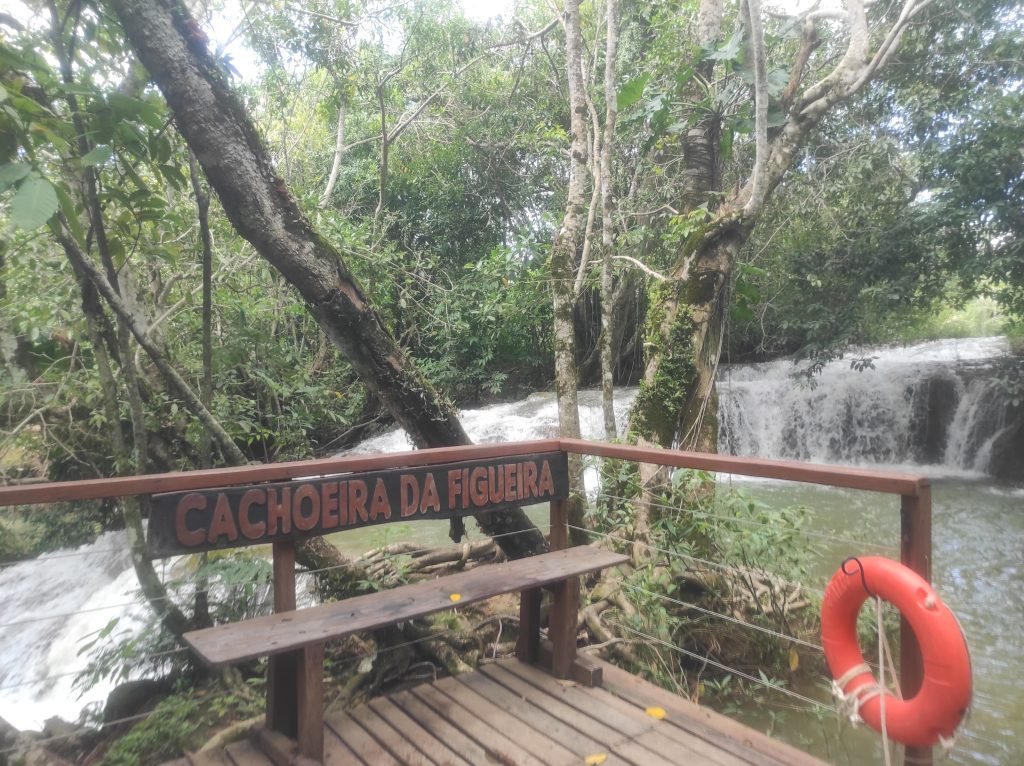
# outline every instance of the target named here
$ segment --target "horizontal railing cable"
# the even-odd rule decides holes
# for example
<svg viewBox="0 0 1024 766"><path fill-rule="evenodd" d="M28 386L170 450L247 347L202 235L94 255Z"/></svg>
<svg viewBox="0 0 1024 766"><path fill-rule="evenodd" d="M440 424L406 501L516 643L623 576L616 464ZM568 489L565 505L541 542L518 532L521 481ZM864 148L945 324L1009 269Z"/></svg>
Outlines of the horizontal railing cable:
<svg viewBox="0 0 1024 766"><path fill-rule="evenodd" d="M148 712L101 723L95 727L81 727L70 732L41 739L35 739L20 745L16 745L0 750L0 756L2 756L29 748L34 747L72 738L81 734L91 733L122 724L146 719L152 716L155 711Z"/></svg>
<svg viewBox="0 0 1024 766"><path fill-rule="evenodd" d="M676 551L673 551L655 546L644 542L644 546L650 550L665 554L665 555L697 562L715 568L745 576L761 574L773 574L766 571L760 574L756 571L723 564ZM632 546L636 541L607 533L600 532L569 524L569 529L577 530L595 536ZM802 589L823 596L825 590L800 584Z"/></svg>
<svg viewBox="0 0 1024 766"><path fill-rule="evenodd" d="M804 702L810 705L833 713L837 712L836 708L825 704L819 701L780 686L768 682L738 669L730 667L711 658L685 649L676 645L634 629L619 622L614 622L618 627L631 633L648 642L662 646L704 663L711 665L723 671L727 672Z"/></svg>
<svg viewBox="0 0 1024 766"><path fill-rule="evenodd" d="M701 518L712 519L765 528L772 528L777 526L776 524L738 517L687 509L681 509L670 504L651 502L648 504L654 508L673 511ZM872 548L884 552L891 552L899 547L895 544L887 545L841 537L827 533L800 529L797 534L827 541ZM633 501L637 498L612 495L603 495L601 496L613 500L628 501Z"/></svg>
<svg viewBox="0 0 1024 766"><path fill-rule="evenodd" d="M38 686L54 680L79 675L87 671L89 668L81 668L81 669L54 674L40 678L9 684L0 685L0 691L22 687ZM178 647L180 648L155 653L137 658L140 662L144 660L155 659L189 651L188 647Z"/></svg>
<svg viewBox="0 0 1024 766"><path fill-rule="evenodd" d="M638 592L690 609L745 627L812 649L823 652L823 647L819 645L791 635L786 634L718 612L690 603L675 599L667 595L653 592L626 582L621 582L619 586Z"/></svg>
<svg viewBox="0 0 1024 766"><path fill-rule="evenodd" d="M127 547L123 548L106 549L86 551L78 551L62 553L41 553L34 557L19 560L0 563L0 569L5 569L24 564L29 564L37 562L45 562L57 559L61 559L88 556L101 556L107 554L115 554L127 551Z"/></svg>

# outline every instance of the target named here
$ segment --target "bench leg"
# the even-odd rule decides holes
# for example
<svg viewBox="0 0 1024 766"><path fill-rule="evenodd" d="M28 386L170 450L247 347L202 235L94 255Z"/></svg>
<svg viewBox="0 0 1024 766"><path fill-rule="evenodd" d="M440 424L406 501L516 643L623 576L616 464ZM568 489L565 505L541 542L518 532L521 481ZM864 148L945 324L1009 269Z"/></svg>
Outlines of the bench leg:
<svg viewBox="0 0 1024 766"><path fill-rule="evenodd" d="M299 754L320 763L324 760L323 666L324 644L317 644L297 651L285 653L271 657L268 666L267 711L267 728L297 741Z"/></svg>
<svg viewBox="0 0 1024 766"><path fill-rule="evenodd" d="M301 652L302 656L297 675L297 699L298 729L297 736L300 754L322 764L324 759L323 661L324 657L324 644L320 643L306 648Z"/></svg>
<svg viewBox="0 0 1024 766"><path fill-rule="evenodd" d="M533 663L537 661L540 643L540 611L542 591L539 587L521 591L519 633L516 646L516 656L521 662Z"/></svg>
<svg viewBox="0 0 1024 766"><path fill-rule="evenodd" d="M273 731L279 732L292 739L296 739L298 732L297 685L300 651L271 656L268 660L266 727Z"/></svg>
<svg viewBox="0 0 1024 766"><path fill-rule="evenodd" d="M558 678L569 678L576 655L577 624L580 586L580 577L571 577L550 586L554 596L549 622L549 636L552 647L552 674Z"/></svg>

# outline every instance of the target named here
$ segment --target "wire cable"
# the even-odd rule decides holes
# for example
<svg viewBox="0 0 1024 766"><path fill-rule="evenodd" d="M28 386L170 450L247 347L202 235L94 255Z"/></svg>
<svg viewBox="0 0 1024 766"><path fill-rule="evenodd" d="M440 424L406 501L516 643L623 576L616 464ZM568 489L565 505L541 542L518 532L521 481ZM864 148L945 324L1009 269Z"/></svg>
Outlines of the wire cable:
<svg viewBox="0 0 1024 766"><path fill-rule="evenodd" d="M786 641L804 646L808 648L823 652L823 647L817 644L761 626L718 612L690 603L675 599L664 594L659 594L631 584L626 582L620 582L621 586L686 608L695 610L708 615L722 619L741 626L756 630Z"/></svg>
<svg viewBox="0 0 1024 766"><path fill-rule="evenodd" d="M767 528L776 526L766 522L687 509L683 509L664 503L650 502L651 507L682 513L693 516ZM869 547L882 552L891 552L897 548L897 544L889 545L861 541L820 532L809 530L800 530L799 534L828 541L852 545ZM603 495L609 499L629 502L636 499L615 495Z"/></svg>
<svg viewBox="0 0 1024 766"><path fill-rule="evenodd" d="M643 633L616 621L617 626L647 641L668 648L699 661L704 662L725 671L799 700L807 704L833 713L837 712L835 707L827 705L819 701L785 688L768 682L737 669L725 665L714 660L652 636Z"/></svg>
<svg viewBox="0 0 1024 766"><path fill-rule="evenodd" d="M751 570L746 570L736 567L711 561L676 551L672 551L649 544L644 545L649 549L673 557L685 559L744 576L752 574ZM636 542L629 539L568 524L568 528L631 546ZM808 586L801 584L804 590L823 596L825 590ZM768 575L775 574L766 571L762 574Z"/></svg>

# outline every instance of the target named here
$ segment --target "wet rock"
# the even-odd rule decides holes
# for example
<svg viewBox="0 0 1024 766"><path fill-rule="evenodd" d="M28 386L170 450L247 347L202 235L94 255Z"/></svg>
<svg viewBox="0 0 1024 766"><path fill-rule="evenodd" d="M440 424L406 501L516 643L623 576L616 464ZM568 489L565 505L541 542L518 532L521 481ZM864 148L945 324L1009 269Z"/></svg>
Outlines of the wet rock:
<svg viewBox="0 0 1024 766"><path fill-rule="evenodd" d="M912 437L915 456L920 463L935 464L943 462L949 435L949 431L960 402L960 387L956 378L945 375L934 375L925 380L914 397L914 415L915 428Z"/></svg>
<svg viewBox="0 0 1024 766"><path fill-rule="evenodd" d="M1009 427L996 437L992 444L989 465L989 472L1001 479L1016 481L1024 481L1024 413L1019 412L1019 407L1015 424Z"/></svg>
<svg viewBox="0 0 1024 766"><path fill-rule="evenodd" d="M152 709L169 690L169 683L165 680L140 679L128 681L114 688L108 696L103 712L103 722L107 723L143 713Z"/></svg>

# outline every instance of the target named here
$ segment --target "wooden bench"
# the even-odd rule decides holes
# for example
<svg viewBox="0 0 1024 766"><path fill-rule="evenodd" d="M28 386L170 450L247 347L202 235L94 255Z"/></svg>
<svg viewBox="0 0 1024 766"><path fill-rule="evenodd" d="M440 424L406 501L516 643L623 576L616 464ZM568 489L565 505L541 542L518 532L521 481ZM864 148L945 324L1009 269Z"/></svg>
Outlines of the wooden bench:
<svg viewBox="0 0 1024 766"><path fill-rule="evenodd" d="M580 668L576 660L576 633L580 576L627 562L628 557L593 547L567 548L565 501L569 491L565 453L544 453L479 461L316 478L303 481L153 496L148 545L152 557L268 542L273 544L275 614L188 633L183 638L207 666L219 667L265 656L269 657L266 728L269 742L282 734L297 741L299 755L317 762L323 762L323 660L325 642L478 602L498 595L520 591L520 632L515 654L525 662L541 661L540 610L543 588L554 594L549 618L550 670L556 677L565 678ZM467 515L547 500L551 503L551 552L496 565L487 565L443 577L300 610L295 609L295 539L391 521Z"/></svg>

